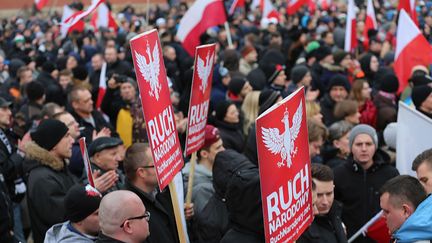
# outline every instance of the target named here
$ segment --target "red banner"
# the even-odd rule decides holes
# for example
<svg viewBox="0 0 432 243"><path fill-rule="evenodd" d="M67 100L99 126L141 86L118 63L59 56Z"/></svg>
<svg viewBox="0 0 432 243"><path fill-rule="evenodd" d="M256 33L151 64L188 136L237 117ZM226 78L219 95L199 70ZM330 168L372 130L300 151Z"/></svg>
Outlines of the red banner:
<svg viewBox="0 0 432 243"><path fill-rule="evenodd" d="M262 198L264 223L266 242L294 242L313 221L310 163L308 147L308 137L304 93L304 88L301 88L259 116L256 121L256 131Z"/></svg>
<svg viewBox="0 0 432 243"><path fill-rule="evenodd" d="M183 159L177 132L172 104L171 103L166 73L157 30L155 29L134 37L130 42L136 76L139 89L146 126L150 145L153 157L160 190L163 190L171 181L176 174L183 166Z"/></svg>
<svg viewBox="0 0 432 243"><path fill-rule="evenodd" d="M196 48L195 55L194 71L192 84L188 117L188 124L185 153L188 155L199 150L204 143L205 137L205 128L207 120L213 73L213 69L215 57L215 44L210 44L208 45L203 45Z"/></svg>

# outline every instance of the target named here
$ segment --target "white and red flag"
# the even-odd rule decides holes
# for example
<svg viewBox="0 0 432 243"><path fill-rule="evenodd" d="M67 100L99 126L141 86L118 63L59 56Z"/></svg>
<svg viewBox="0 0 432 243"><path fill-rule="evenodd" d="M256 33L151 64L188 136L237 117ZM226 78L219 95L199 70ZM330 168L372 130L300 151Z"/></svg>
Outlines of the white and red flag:
<svg viewBox="0 0 432 243"><path fill-rule="evenodd" d="M79 24L80 30L82 24L82 28L81 32L84 28L84 23L82 19L87 16L95 10L101 3L105 2L105 0L95 0L97 1L93 1L91 5L84 11L78 11L74 12L70 7L65 5L64 8L62 19L61 27L62 31L61 30L62 37L65 37L67 34L69 32L75 27Z"/></svg>
<svg viewBox="0 0 432 243"><path fill-rule="evenodd" d="M419 25L416 11L415 6L415 1L417 0L399 0L398 9L397 7L398 11L399 11L403 9L405 10L417 26Z"/></svg>
<svg viewBox="0 0 432 243"><path fill-rule="evenodd" d="M356 23L356 13L354 0L348 0L347 13L346 25L345 38L345 43L344 50L347 52L354 52L354 51L357 46L357 42Z"/></svg>
<svg viewBox="0 0 432 243"><path fill-rule="evenodd" d="M104 96L106 92L106 74L107 64L105 61L102 66L100 75L99 79L99 83L98 94L96 103L96 107L98 110L101 106Z"/></svg>
<svg viewBox="0 0 432 243"><path fill-rule="evenodd" d="M245 6L245 0L234 0L228 12L230 16L231 15L234 13L234 12L236 8L240 8Z"/></svg>
<svg viewBox="0 0 432 243"><path fill-rule="evenodd" d="M186 140L186 145L185 154L188 155L200 149L204 143L205 137L205 127L206 127L211 89L212 84L213 68L216 55L215 50L215 44L197 46L195 55L194 72L193 76L188 117L188 126Z"/></svg>
<svg viewBox="0 0 432 243"><path fill-rule="evenodd" d="M92 16L91 21L90 21L92 26L93 26L95 31L96 31L101 27L102 27L114 30L116 32L117 32L118 26L112 14L112 12L108 7L106 3L101 3L103 4L100 4L97 10ZM98 0L93 0L96 1Z"/></svg>
<svg viewBox="0 0 432 243"><path fill-rule="evenodd" d="M348 242L352 242L358 237L361 235L367 236L375 241L375 242L380 243L386 243L390 242L391 238L388 227L387 228L386 220L383 215L383 211L382 210L378 213L372 218L353 235L348 241Z"/></svg>
<svg viewBox="0 0 432 243"><path fill-rule="evenodd" d="M396 36L396 46L394 68L396 74L399 80L399 88L398 93L402 92L407 85L411 74L412 69L414 66L421 65L428 67L432 62L432 47L420 31L417 26L407 13L403 8L400 12Z"/></svg>
<svg viewBox="0 0 432 243"><path fill-rule="evenodd" d="M366 17L365 22L364 30L363 34L364 38L363 45L367 51L369 47L369 42L368 31L374 29L378 29L378 25L376 20L374 6L373 7L373 2L372 0L368 0L367 5Z"/></svg>
<svg viewBox="0 0 432 243"><path fill-rule="evenodd" d="M287 13L290 15L294 14L299 10L302 5L307 4L307 0L287 0Z"/></svg>
<svg viewBox="0 0 432 243"><path fill-rule="evenodd" d="M256 10L254 9L258 8L260 9L262 18L266 18L269 19L274 18L279 19L279 14L278 12L270 0L252 0L251 4L250 6L251 10Z"/></svg>
<svg viewBox="0 0 432 243"><path fill-rule="evenodd" d="M185 50L187 51L190 56L193 56L195 52L195 48L200 44L200 36L209 28L215 26L224 24L227 20L223 1L221 0L199 0L194 3L188 10L184 15L180 22L177 33L177 37L180 41Z"/></svg>
<svg viewBox="0 0 432 243"><path fill-rule="evenodd" d="M137 81L139 88L143 112L146 124L147 133L152 154L159 186L162 191L172 180L176 174L180 171L184 164L179 140L176 127L174 113L171 101L166 72L164 64L161 46L157 30L155 29L138 35L130 40L130 44Z"/></svg>
<svg viewBox="0 0 432 243"><path fill-rule="evenodd" d="M83 137L79 139L79 141L80 149L84 164L84 166L89 184L94 188L95 188L95 185L93 176L90 163L90 159L89 158L85 140L85 137Z"/></svg>
<svg viewBox="0 0 432 243"><path fill-rule="evenodd" d="M310 163L304 92L303 86L292 94L270 108L259 116L256 121L256 134L263 213L265 236L266 242L270 243L283 242L294 242L313 221Z"/></svg>
<svg viewBox="0 0 432 243"><path fill-rule="evenodd" d="M46 3L47 4L49 0L34 0L35 5L36 9L40 11L45 5L46 7Z"/></svg>

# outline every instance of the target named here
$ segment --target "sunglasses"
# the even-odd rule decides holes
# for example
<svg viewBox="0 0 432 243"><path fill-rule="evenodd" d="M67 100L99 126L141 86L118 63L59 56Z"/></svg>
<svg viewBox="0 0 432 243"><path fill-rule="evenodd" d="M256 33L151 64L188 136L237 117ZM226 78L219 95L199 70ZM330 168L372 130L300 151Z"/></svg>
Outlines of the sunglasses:
<svg viewBox="0 0 432 243"><path fill-rule="evenodd" d="M140 220L144 218L145 218L148 223L150 219L150 213L151 212L147 211L143 214L145 215L134 217L132 217L125 220L120 226L122 229L126 221L131 220Z"/></svg>

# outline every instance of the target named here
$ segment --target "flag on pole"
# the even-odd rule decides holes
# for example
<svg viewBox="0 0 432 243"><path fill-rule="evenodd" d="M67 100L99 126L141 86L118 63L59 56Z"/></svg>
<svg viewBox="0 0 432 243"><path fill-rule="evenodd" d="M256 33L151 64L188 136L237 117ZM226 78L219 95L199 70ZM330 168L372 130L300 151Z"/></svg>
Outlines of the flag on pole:
<svg viewBox="0 0 432 243"><path fill-rule="evenodd" d="M301 6L307 3L307 0L287 0L287 13L290 15L294 14L299 10ZM326 1L328 0L324 0Z"/></svg>
<svg viewBox="0 0 432 243"><path fill-rule="evenodd" d="M401 9L405 10L417 26L419 25L416 11L415 6L415 1L417 0L399 0L398 8L398 11L403 10Z"/></svg>
<svg viewBox="0 0 432 243"><path fill-rule="evenodd" d="M411 108L402 102L399 102L399 107L397 121L397 130L396 153L396 167L401 174L416 176L414 171L411 170L412 166L412 163L416 156L425 150L432 148L432 140L430 139L432 136L432 120L416 110Z"/></svg>
<svg viewBox="0 0 432 243"><path fill-rule="evenodd" d="M347 52L354 52L354 51L357 46L356 25L356 18L355 5L354 0L348 0L346 25L345 38L345 46L344 50Z"/></svg>
<svg viewBox="0 0 432 243"><path fill-rule="evenodd" d="M40 11L48 2L48 0L34 0L36 8L36 9Z"/></svg>
<svg viewBox="0 0 432 243"><path fill-rule="evenodd" d="M64 26L65 32L62 31L62 36L65 37L68 32L69 31L81 21L82 23L82 31L84 28L84 22L80 20L87 16L95 10L101 3L105 2L105 0L95 0L97 1L93 1L91 5L84 11L77 11L73 13L73 10L69 8L71 7L65 6L64 9L61 26L62 24L62 30ZM65 14L65 9L68 15L67 17ZM70 9L66 9L66 7L68 8Z"/></svg>
<svg viewBox="0 0 432 243"><path fill-rule="evenodd" d="M90 22L96 32L100 27L102 27L114 30L116 32L118 28L118 26L113 16L111 11L108 7L106 3L101 3L96 12L93 14ZM98 0L93 0L96 1Z"/></svg>
<svg viewBox="0 0 432 243"><path fill-rule="evenodd" d="M383 216L383 212L382 210L378 213L372 218L353 235L348 241L350 243L352 242L361 235L367 236L372 239L376 241L378 243L386 243L390 242L391 236L390 238L389 230L386 224L385 218Z"/></svg>
<svg viewBox="0 0 432 243"><path fill-rule="evenodd" d="M394 68L396 74L399 80L399 88L398 93L402 92L408 84L408 80L410 77L413 66L422 65L428 67L432 62L432 47L423 35L405 10L402 9L400 12L396 36L396 46Z"/></svg>
<svg viewBox="0 0 432 243"><path fill-rule="evenodd" d="M103 99L106 92L106 74L107 64L105 61L102 66L100 75L99 82L98 94L96 104L96 108L99 109L101 105Z"/></svg>
<svg viewBox="0 0 432 243"><path fill-rule="evenodd" d="M369 46L369 42L368 31L374 29L378 29L377 20L376 22L375 12L372 0L368 0L367 5L366 17L365 22L364 30L363 34L364 38L363 45L366 50L368 50Z"/></svg>
<svg viewBox="0 0 432 243"><path fill-rule="evenodd" d="M79 139L80 150L83 158L85 169L88 181L90 185L94 188L95 188L95 185L91 169L90 160L88 154L86 145L85 141L85 137L83 137Z"/></svg>
<svg viewBox="0 0 432 243"><path fill-rule="evenodd" d="M208 28L215 26L224 24L227 20L224 5L222 0L201 0L195 2L184 15L180 22L177 33L176 35L182 44L184 48L190 56L194 56L196 46L200 45L200 35L204 33Z"/></svg>
<svg viewBox="0 0 432 243"><path fill-rule="evenodd" d="M256 10L254 9L258 8L260 9L262 18L268 18L266 19L274 18L279 19L279 13L273 5L271 1L269 0L252 0L251 4L250 6L251 10Z"/></svg>

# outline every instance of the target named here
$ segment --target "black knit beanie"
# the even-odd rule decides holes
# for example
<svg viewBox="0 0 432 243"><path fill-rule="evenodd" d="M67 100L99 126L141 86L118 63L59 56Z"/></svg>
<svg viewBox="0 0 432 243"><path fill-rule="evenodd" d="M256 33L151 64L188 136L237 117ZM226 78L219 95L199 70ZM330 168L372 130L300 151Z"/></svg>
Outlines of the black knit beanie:
<svg viewBox="0 0 432 243"><path fill-rule="evenodd" d="M328 91L329 91L335 86L341 86L345 88L348 93L350 90L350 86L348 78L345 75L337 74L330 79L328 87Z"/></svg>
<svg viewBox="0 0 432 243"><path fill-rule="evenodd" d="M83 220L86 218L98 209L102 198L101 194L94 188L89 185L85 186L81 184L77 184L70 188L66 195L64 202L66 219L71 221L75 223Z"/></svg>
<svg viewBox="0 0 432 243"><path fill-rule="evenodd" d="M245 78L236 76L238 77L233 77L230 82L228 86L229 92L230 90L233 94L238 95L241 91L245 84L247 80Z"/></svg>
<svg viewBox="0 0 432 243"><path fill-rule="evenodd" d="M41 98L42 98L45 93L44 87L43 86L40 82L36 81L31 81L33 82L28 83L26 87L26 91L28 99L31 101L35 101Z"/></svg>
<svg viewBox="0 0 432 243"><path fill-rule="evenodd" d="M389 93L395 93L398 91L399 87L399 83L398 79L395 74L391 73L386 73L381 79L379 82L380 87L378 88L382 91Z"/></svg>
<svg viewBox="0 0 432 243"><path fill-rule="evenodd" d="M79 80L85 80L87 78L88 74L87 70L85 66L78 66L72 69L73 77Z"/></svg>
<svg viewBox="0 0 432 243"><path fill-rule="evenodd" d="M233 104L231 101L224 100L217 103L215 111L216 111L216 119L220 121L223 121L227 112L229 106Z"/></svg>
<svg viewBox="0 0 432 243"><path fill-rule="evenodd" d="M56 145L57 145L62 138L66 135L68 131L68 127L64 123L57 120L52 119L48 119L42 121L36 129L36 130L30 133L31 137L34 142L41 147L49 151Z"/></svg>
<svg viewBox="0 0 432 243"><path fill-rule="evenodd" d="M306 66L302 65L296 65L291 71L291 81L296 84L300 82L309 71L309 70Z"/></svg>
<svg viewBox="0 0 432 243"><path fill-rule="evenodd" d="M417 110L418 109L419 109L421 105L427 98L432 92L432 87L431 87L428 85L421 85L419 86L415 86L412 91L411 98L412 96L412 100Z"/></svg>

